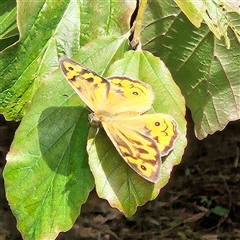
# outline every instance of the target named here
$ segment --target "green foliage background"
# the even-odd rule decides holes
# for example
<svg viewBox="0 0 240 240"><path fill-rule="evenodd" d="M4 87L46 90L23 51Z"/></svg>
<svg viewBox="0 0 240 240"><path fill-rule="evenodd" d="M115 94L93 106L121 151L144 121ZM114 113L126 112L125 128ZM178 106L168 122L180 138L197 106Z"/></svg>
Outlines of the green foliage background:
<svg viewBox="0 0 240 240"><path fill-rule="evenodd" d="M0 43L2 51L0 57L0 110L7 120L22 120L8 155L4 175L7 197L12 210L18 221L18 227L25 239L52 239L61 231L67 231L73 224L89 194L95 185L99 196L108 200L111 205L124 212L127 217L133 215L137 207L156 197L163 186L167 183L173 166L180 162L186 143L185 103L190 108L195 125L195 132L199 139L224 128L229 121L240 119L240 87L239 14L233 6L224 5L223 11L219 1L208 1L212 4L189 3L181 6L181 1L176 1L182 9L173 1L149 1L142 20L141 37L142 50L130 51L128 37L129 23L135 7L135 1L37 1L16 1L1 1L1 26ZM156 98L151 112L163 112L174 116L178 123L179 137L174 150L164 161L159 182L155 184L147 182L130 169L121 159L111 144L100 144L109 140L102 131L96 135L91 129L88 133L87 116L89 112L79 98L68 85L59 69L58 59L64 55L71 57L103 76L124 75L147 82L152 86Z"/></svg>

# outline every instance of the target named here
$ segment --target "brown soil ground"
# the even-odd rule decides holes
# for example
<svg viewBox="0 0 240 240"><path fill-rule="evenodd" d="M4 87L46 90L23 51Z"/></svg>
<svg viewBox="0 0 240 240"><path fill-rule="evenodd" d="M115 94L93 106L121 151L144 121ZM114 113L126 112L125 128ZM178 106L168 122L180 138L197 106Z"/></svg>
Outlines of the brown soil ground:
<svg viewBox="0 0 240 240"><path fill-rule="evenodd" d="M121 213L117 210L110 207L106 201L98 198L95 192L91 193L87 202L83 205L81 215L77 220L72 229L65 233L61 233L56 240L82 239L95 240L116 240L137 240L174 239L196 239L207 240L226 239L235 240L240 239L240 127L240 121L229 123L227 127L222 131L214 134L201 141L197 140L194 135L191 121L189 119L188 134L188 144L181 164L174 167L170 181L162 190L157 198L141 207L139 207L137 213L132 217L128 219ZM16 222L13 216L5 198L3 180L1 173L0 183L1 190L0 193L0 240L18 240L22 239L20 234L16 228ZM5 163L5 156L8 150L16 128L18 124L11 122L5 122L2 116L0 116L0 170L2 174Z"/></svg>

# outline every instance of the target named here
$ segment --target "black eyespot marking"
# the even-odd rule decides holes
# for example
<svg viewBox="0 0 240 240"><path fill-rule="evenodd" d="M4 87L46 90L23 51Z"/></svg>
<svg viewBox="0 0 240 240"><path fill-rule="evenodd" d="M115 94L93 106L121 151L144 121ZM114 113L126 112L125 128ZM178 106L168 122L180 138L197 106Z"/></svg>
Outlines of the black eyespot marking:
<svg viewBox="0 0 240 240"><path fill-rule="evenodd" d="M155 126L160 126L160 122L155 122Z"/></svg>
<svg viewBox="0 0 240 240"><path fill-rule="evenodd" d="M71 78L70 81L75 82L77 81L76 76L73 76L72 80Z"/></svg>
<svg viewBox="0 0 240 240"><path fill-rule="evenodd" d="M94 82L94 78L92 77L88 77L90 78L86 78L86 80L89 84L90 83Z"/></svg>
<svg viewBox="0 0 240 240"><path fill-rule="evenodd" d="M72 67L68 67L69 70L72 71L75 69Z"/></svg>
<svg viewBox="0 0 240 240"><path fill-rule="evenodd" d="M148 169L143 165L141 165L141 169L145 171Z"/></svg>
<svg viewBox="0 0 240 240"><path fill-rule="evenodd" d="M140 94L137 92L133 92L133 96L134 95L136 96Z"/></svg>

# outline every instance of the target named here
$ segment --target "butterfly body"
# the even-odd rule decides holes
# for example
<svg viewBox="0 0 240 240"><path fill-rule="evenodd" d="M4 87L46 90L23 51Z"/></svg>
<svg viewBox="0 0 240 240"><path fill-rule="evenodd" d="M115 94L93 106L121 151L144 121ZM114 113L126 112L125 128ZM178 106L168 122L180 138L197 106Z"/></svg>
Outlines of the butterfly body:
<svg viewBox="0 0 240 240"><path fill-rule="evenodd" d="M113 77L106 79L98 75L92 71L85 68L80 64L68 58L61 58L60 65L68 81L81 98L92 111L89 117L90 126L97 127L102 126L118 152L130 167L141 176L151 182L156 182L159 178L161 163L161 157L167 155L173 148L174 143L178 135L176 122L170 115L161 113L151 114L143 114L150 109L154 100L154 94L150 86L140 81L130 79L126 77Z"/></svg>

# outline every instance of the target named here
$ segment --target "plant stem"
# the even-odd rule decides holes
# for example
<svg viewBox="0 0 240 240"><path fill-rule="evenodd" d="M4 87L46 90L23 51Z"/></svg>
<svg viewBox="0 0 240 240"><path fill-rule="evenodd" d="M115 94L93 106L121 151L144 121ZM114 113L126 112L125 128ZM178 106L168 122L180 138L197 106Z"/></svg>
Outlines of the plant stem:
<svg viewBox="0 0 240 240"><path fill-rule="evenodd" d="M133 49L137 49L135 48L139 47L141 48L141 43L140 36L142 25L143 14L144 14L147 4L147 0L141 0L137 15L134 24L134 33L133 38L131 42L131 45Z"/></svg>

